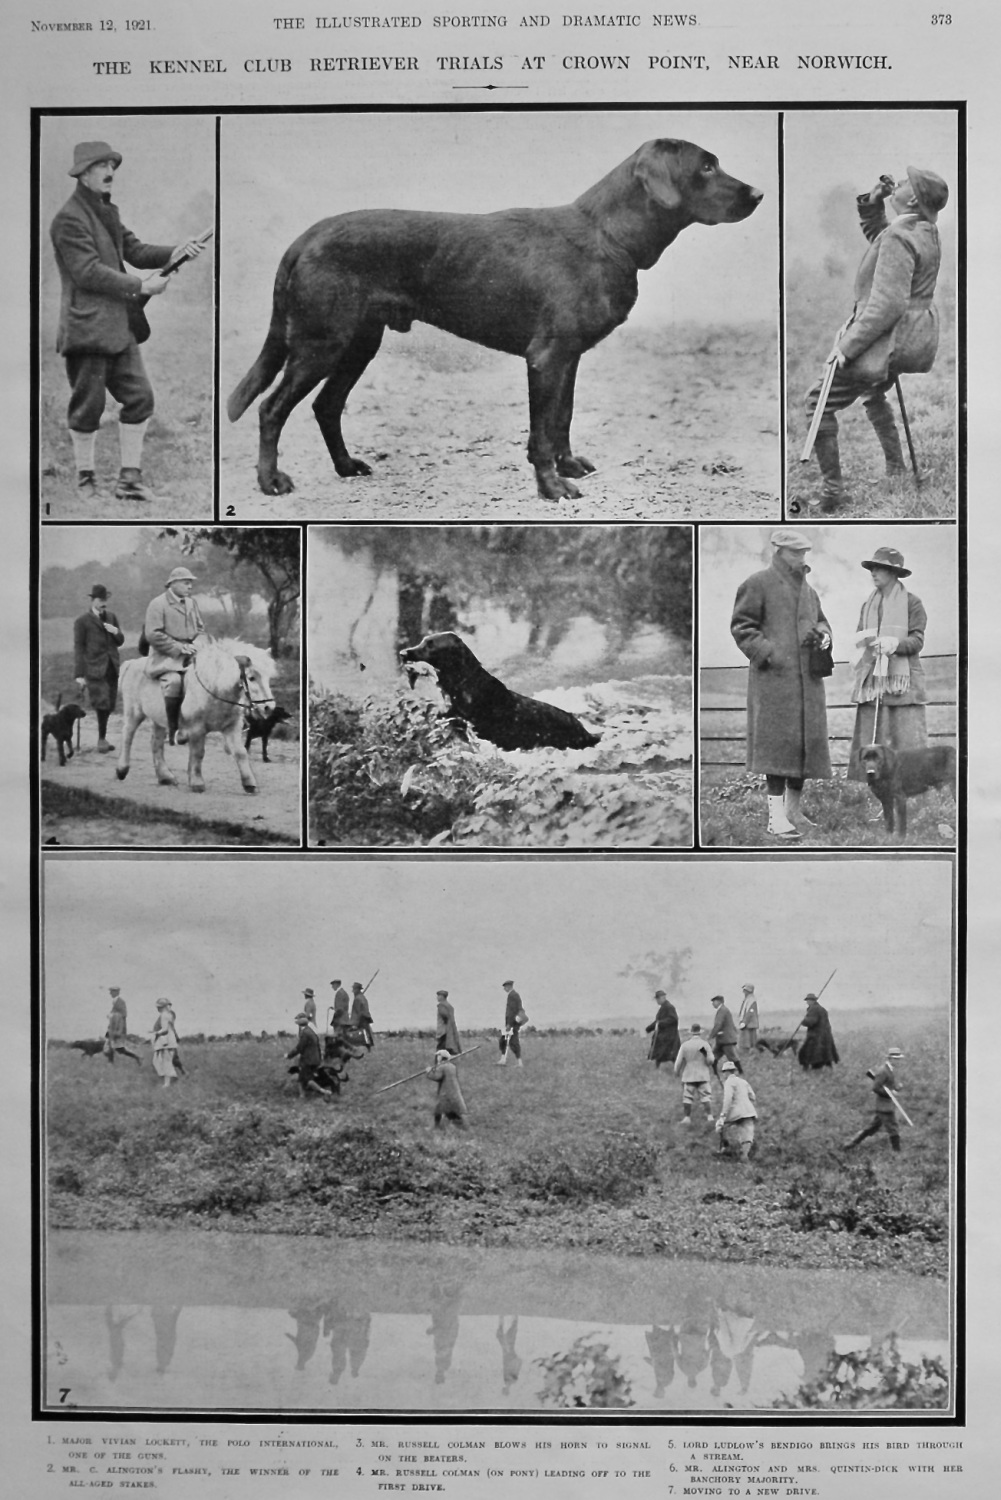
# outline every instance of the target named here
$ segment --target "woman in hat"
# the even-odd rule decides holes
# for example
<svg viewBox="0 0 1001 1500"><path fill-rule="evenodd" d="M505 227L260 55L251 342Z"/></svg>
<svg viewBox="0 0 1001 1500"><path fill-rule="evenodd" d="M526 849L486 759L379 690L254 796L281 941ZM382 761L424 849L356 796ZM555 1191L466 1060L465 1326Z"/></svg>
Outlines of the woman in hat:
<svg viewBox="0 0 1001 1500"><path fill-rule="evenodd" d="M936 173L909 165L904 178L896 184L890 175L882 175L872 190L856 199L860 226L869 244L854 279L855 306L846 326L840 332L836 349L837 369L827 397L814 448L823 479L820 511L833 514L849 503L840 468L837 413L860 399L883 452L888 479L899 478L906 472L894 416L885 394L902 373L926 373L932 369L938 347L939 319L933 300L941 261L941 246L936 220L949 199L948 185ZM823 383L819 379L806 394L806 418L812 421Z"/></svg>
<svg viewBox="0 0 1001 1500"><path fill-rule="evenodd" d="M156 1001L157 1018L151 1033L153 1067L157 1075L161 1077L165 1088L178 1076L175 1066L175 1057L177 1049L177 1041L172 1010L168 999L162 997Z"/></svg>
<svg viewBox="0 0 1001 1500"><path fill-rule="evenodd" d="M861 749L877 741L897 750L924 748L927 742L925 674L919 655L924 643L927 616L920 599L905 588L901 580L912 575L898 549L883 546L860 565L871 574L873 589L861 607L855 643L857 653L852 698L857 707L848 774L851 780L866 780L858 759Z"/></svg>

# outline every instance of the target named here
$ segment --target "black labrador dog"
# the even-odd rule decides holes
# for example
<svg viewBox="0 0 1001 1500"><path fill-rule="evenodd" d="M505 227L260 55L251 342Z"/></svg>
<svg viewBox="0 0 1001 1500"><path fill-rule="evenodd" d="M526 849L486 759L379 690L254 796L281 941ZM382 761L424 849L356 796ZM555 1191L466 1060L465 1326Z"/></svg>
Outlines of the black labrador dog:
<svg viewBox="0 0 1001 1500"><path fill-rule="evenodd" d="M529 461L535 469L540 496L550 500L580 497L572 480L594 471L594 463L571 451L570 430L579 358L625 321L638 296L637 271L649 269L686 226L741 222L759 206L763 192L723 172L715 155L686 141L659 139L648 142L572 203L555 208L512 209L489 214L454 214L401 210L366 210L321 220L288 248L277 270L270 327L259 357L228 399L227 414L234 423L282 372L282 380L260 407L259 486L265 494L288 494L294 483L277 466L279 437L293 408L324 381L312 408L338 476L370 475L370 465L348 453L340 422L348 395L379 348L385 328L407 333L415 320L425 322L487 347L523 357L527 361L530 415Z"/></svg>
<svg viewBox="0 0 1001 1500"><path fill-rule="evenodd" d="M951 745L902 750L895 750L883 744L875 744L863 748L859 754L860 763L869 789L882 805L886 832L902 842L907 834L907 799L941 785L954 785L956 775L956 751Z"/></svg>
<svg viewBox="0 0 1001 1500"><path fill-rule="evenodd" d="M65 766L68 758L72 758L74 751L72 743L75 723L86 716L86 712L80 705L75 704L57 705L55 710L44 715L41 722L41 760L46 761L47 745L50 736L54 739L58 752L60 766Z"/></svg>
<svg viewBox="0 0 1001 1500"><path fill-rule="evenodd" d="M288 710L277 705L266 714L248 716L245 737L245 750L250 751L252 741L256 738L260 738L262 743L262 758L264 763L269 763L268 746L271 733L277 724L288 721L290 717Z"/></svg>
<svg viewBox="0 0 1001 1500"><path fill-rule="evenodd" d="M485 670L469 647L452 631L426 635L416 646L403 649L399 655L405 664L427 663L436 671L439 688L448 701L450 714L468 724L476 734L505 750L523 750L546 746L562 749L584 749L596 745L601 737L588 731L578 718L565 710L514 692ZM417 673L408 668L408 676L413 687Z"/></svg>

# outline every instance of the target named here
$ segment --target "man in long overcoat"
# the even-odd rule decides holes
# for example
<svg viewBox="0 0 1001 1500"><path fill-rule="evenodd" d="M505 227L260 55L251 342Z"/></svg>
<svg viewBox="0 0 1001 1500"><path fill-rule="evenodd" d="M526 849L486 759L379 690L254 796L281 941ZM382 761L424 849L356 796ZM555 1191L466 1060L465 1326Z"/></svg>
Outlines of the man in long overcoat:
<svg viewBox="0 0 1001 1500"><path fill-rule="evenodd" d="M194 240L180 246L144 243L122 224L118 209L111 201L111 188L123 155L101 140L77 144L69 174L76 179L76 189L55 217L49 229L61 282L61 303L56 349L64 356L71 393L68 416L77 473L78 494L96 499L95 442L108 391L119 404L121 470L115 491L116 498L144 503L153 499L142 478L142 449L146 429L154 408L154 395L139 348L151 332L142 307L149 297L161 294L169 284L168 278L157 274L176 254L190 258L200 253L202 245ZM125 270L125 264L155 273L144 279Z"/></svg>
<svg viewBox="0 0 1001 1500"><path fill-rule="evenodd" d="M654 998L658 1003L658 1009L654 1020L645 1030L652 1034L647 1059L654 1061L658 1070L663 1062L674 1063L680 1047L679 1022L677 1010L667 997L666 993L662 988L655 992Z"/></svg>
<svg viewBox="0 0 1001 1500"><path fill-rule="evenodd" d="M366 1049L370 1051L374 1043L372 1030L373 1020L364 988L359 980L352 983L352 992L350 1012L350 1026L361 1034Z"/></svg>
<svg viewBox="0 0 1001 1500"><path fill-rule="evenodd" d="M799 1050L798 1059L800 1066L806 1070L816 1070L832 1066L840 1060L827 1010L821 1005L817 996L811 992L805 996L807 1011L801 1024L806 1031L806 1037Z"/></svg>
<svg viewBox="0 0 1001 1500"><path fill-rule="evenodd" d="M453 1055L459 1055L463 1049L455 1018L454 1006L448 1001L448 991L443 989L436 992L436 1051L446 1050Z"/></svg>
<svg viewBox="0 0 1001 1500"><path fill-rule="evenodd" d="M814 447L823 478L821 511L833 514L849 501L841 475L837 414L860 398L882 448L889 479L903 476L906 472L894 415L885 395L900 374L930 372L937 352L939 331L938 314L933 301L941 259L941 248L936 220L948 201L949 190L943 179L933 172L908 166L906 177L896 185L886 176L857 200L861 228L869 244L855 277L855 307L845 332L838 338L837 367ZM807 421L813 419L822 383L819 379L806 394Z"/></svg>
<svg viewBox="0 0 1001 1500"><path fill-rule="evenodd" d="M831 646L831 631L816 591L807 583L809 540L800 532L784 528L771 534L774 555L770 566L750 576L738 588L731 621L731 635L750 663L747 692L746 769L766 775L769 834L790 842L799 836L799 823L808 821L800 810L804 779L831 777L824 678L814 675L817 652Z"/></svg>
<svg viewBox="0 0 1001 1500"><path fill-rule="evenodd" d="M114 748L106 738L108 721L117 699L119 675L119 648L125 641L116 616L107 606L108 590L104 584L95 584L90 591L88 610L74 621L75 678L78 687L87 689L97 720L99 753L110 753Z"/></svg>

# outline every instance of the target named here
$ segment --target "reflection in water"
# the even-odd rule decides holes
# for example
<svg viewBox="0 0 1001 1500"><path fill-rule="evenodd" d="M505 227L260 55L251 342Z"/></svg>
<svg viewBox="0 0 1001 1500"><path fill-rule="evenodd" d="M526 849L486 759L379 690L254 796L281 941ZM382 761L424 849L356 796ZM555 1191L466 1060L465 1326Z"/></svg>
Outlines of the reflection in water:
<svg viewBox="0 0 1001 1500"><path fill-rule="evenodd" d="M899 1344L904 1359L948 1354L948 1290L923 1279L828 1272L801 1273L713 1263L653 1262L638 1279L635 1261L511 1252L470 1253L441 1246L358 1244L227 1235L225 1257L217 1255L218 1235L146 1235L54 1234L50 1240L47 1328L52 1388L70 1386L77 1407L132 1409L368 1410L527 1410L538 1408L542 1376L534 1361L567 1350L578 1337L599 1334L629 1380L638 1409L701 1411L760 1409L818 1375L831 1352L863 1348L906 1325L911 1338ZM278 1289L292 1277L303 1291L293 1307L285 1311ZM115 1283L133 1300L125 1308L107 1303L106 1288ZM193 1300L184 1320L176 1297L185 1279ZM138 1295L147 1273L149 1289L172 1299L152 1304ZM173 1264L166 1275L156 1261L167 1252ZM278 1357L287 1340L295 1350L294 1360ZM316 1357L321 1340L329 1344L329 1359ZM224 1363L221 1348L237 1352Z"/></svg>

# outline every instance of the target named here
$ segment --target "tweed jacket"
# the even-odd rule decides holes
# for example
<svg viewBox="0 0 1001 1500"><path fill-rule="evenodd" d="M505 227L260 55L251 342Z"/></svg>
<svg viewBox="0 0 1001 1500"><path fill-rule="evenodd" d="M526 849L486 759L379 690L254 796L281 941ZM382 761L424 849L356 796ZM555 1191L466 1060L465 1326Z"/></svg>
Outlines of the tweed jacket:
<svg viewBox="0 0 1001 1500"><path fill-rule="evenodd" d="M732 1013L727 1005L723 1003L716 1007L712 1026L707 1038L710 1045L716 1052L722 1045L735 1045L738 1040L738 1033Z"/></svg>
<svg viewBox="0 0 1001 1500"><path fill-rule="evenodd" d="M114 612L106 611L104 618L107 623L115 627L115 634L110 634L92 610L88 610L74 621L74 632L75 676L90 679L99 679L105 676L109 665L117 669L119 665L119 648L125 641Z"/></svg>
<svg viewBox="0 0 1001 1500"><path fill-rule="evenodd" d="M921 373L931 370L938 347L939 323L933 300L941 259L941 243L936 225L916 214L903 214L888 222L883 202L872 204L864 194L857 200L861 227L870 244L860 264L854 281L855 311L851 324L839 345L849 364L845 372L864 383L878 384L900 373Z"/></svg>
<svg viewBox="0 0 1001 1500"><path fill-rule="evenodd" d="M167 263L175 246L143 243L121 223L117 207L80 184L52 221L50 232L61 283L61 301L56 346L60 354L101 354L111 356L123 352L133 338L142 343L149 335L149 327L142 309L142 278L125 271L125 262L140 269L158 269Z"/></svg>
<svg viewBox="0 0 1001 1500"><path fill-rule="evenodd" d="M152 600L146 611L144 631L150 647L146 669L148 676L156 677L183 669L181 643L191 643L204 633L204 626L194 598L183 599L168 590Z"/></svg>
<svg viewBox="0 0 1001 1500"><path fill-rule="evenodd" d="M713 1076L712 1067L714 1057L713 1050L703 1035L697 1033L692 1035L682 1043L674 1064L674 1071L686 1083L709 1082Z"/></svg>
<svg viewBox="0 0 1001 1500"><path fill-rule="evenodd" d="M315 1032L308 1026L302 1026L296 1044L286 1055L290 1059L296 1057L300 1059L299 1068L316 1068L320 1066L322 1061L319 1041Z"/></svg>
<svg viewBox="0 0 1001 1500"><path fill-rule="evenodd" d="M750 576L737 590L730 631L739 649L750 661L747 689L746 769L782 777L831 777L824 679L810 674L811 649L802 642L812 627L831 634L817 592L776 553L769 567Z"/></svg>

